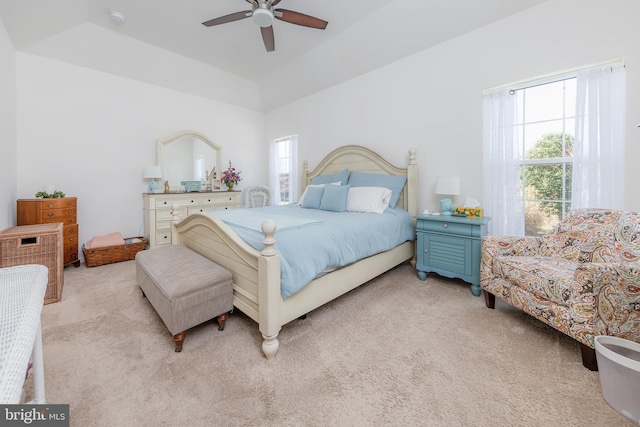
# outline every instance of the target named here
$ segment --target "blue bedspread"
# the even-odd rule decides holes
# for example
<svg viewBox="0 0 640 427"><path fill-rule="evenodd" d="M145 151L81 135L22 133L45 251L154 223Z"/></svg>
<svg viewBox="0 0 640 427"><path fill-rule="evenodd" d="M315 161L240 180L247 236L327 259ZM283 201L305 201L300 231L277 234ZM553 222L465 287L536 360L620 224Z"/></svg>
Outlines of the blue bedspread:
<svg viewBox="0 0 640 427"><path fill-rule="evenodd" d="M328 268L345 266L364 258L390 249L406 241L415 239L412 217L407 211L398 207L393 209L387 208L383 214L348 212L335 212L313 209L306 209L296 205L287 205L240 210L249 212L253 222L258 214L265 220L278 218L289 224L299 224L282 230L277 229L275 235L276 242L275 247L280 254L281 270L281 293L284 299L294 294ZM246 242L257 250L262 250L264 237L262 233L233 218L239 216L239 210L218 210L207 212L219 217L223 221Z"/></svg>

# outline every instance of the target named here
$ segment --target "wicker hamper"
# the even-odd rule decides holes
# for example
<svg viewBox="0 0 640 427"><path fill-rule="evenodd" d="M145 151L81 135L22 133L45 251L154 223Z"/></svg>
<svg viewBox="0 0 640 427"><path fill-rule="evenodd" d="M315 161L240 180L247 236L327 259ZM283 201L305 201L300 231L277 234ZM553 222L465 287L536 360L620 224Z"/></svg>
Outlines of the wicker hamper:
<svg viewBox="0 0 640 427"><path fill-rule="evenodd" d="M135 255L140 251L145 249L147 241L144 237L130 237L125 239L125 240L137 238L141 240L140 242L124 244L124 245L107 246L98 248L86 249L85 245L82 246L82 251L84 255L86 266L91 267L114 263L131 260L135 259Z"/></svg>
<svg viewBox="0 0 640 427"><path fill-rule="evenodd" d="M48 282L44 300L44 305L60 301L64 282L63 265L64 256L63 251L63 223L49 223L49 224L29 225L10 227L0 231L0 268L31 264L40 264L48 268Z"/></svg>

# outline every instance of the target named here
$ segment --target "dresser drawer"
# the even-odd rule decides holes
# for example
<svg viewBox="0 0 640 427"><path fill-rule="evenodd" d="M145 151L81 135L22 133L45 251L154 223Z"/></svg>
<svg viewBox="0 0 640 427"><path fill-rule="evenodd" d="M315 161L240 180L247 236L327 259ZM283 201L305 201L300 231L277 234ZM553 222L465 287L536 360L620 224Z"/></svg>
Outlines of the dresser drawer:
<svg viewBox="0 0 640 427"><path fill-rule="evenodd" d="M78 224L75 224L71 225L65 225L63 228L63 235L65 238L69 236L75 236L77 239L78 233Z"/></svg>
<svg viewBox="0 0 640 427"><path fill-rule="evenodd" d="M43 223L62 222L66 224L74 224L76 221L76 208L64 208L62 209L43 209L41 216L41 222Z"/></svg>
<svg viewBox="0 0 640 427"><path fill-rule="evenodd" d="M218 204L214 206L214 210L221 210L236 209L240 207L236 204Z"/></svg>
<svg viewBox="0 0 640 427"><path fill-rule="evenodd" d="M190 215L196 213L205 213L211 211L215 209L215 205L204 205L206 206L201 206L189 207L187 210L187 214Z"/></svg>
<svg viewBox="0 0 640 427"><path fill-rule="evenodd" d="M217 194L209 194L202 197L202 204L234 204L240 202L240 193L236 193L232 192L229 193L225 192L221 192Z"/></svg>
<svg viewBox="0 0 640 427"><path fill-rule="evenodd" d="M156 198L155 203L156 208L166 207L170 207L174 204L177 204L181 206L187 205L199 205L201 202L201 195L194 195L192 196L168 197L160 197Z"/></svg>
<svg viewBox="0 0 640 427"><path fill-rule="evenodd" d="M157 209L156 212L156 222L169 221L173 220L172 210L168 209ZM177 209L178 219L184 219L188 214L188 209L192 209L185 206L182 206Z"/></svg>
<svg viewBox="0 0 640 427"><path fill-rule="evenodd" d="M78 258L77 248L75 252L73 252L65 253L63 256L64 260L64 264L67 264L75 262L79 259Z"/></svg>
<svg viewBox="0 0 640 427"><path fill-rule="evenodd" d="M167 229L160 230L160 229L156 231L155 236L155 244L156 246L165 245L171 244L171 230L165 230Z"/></svg>
<svg viewBox="0 0 640 427"><path fill-rule="evenodd" d="M75 235L71 235L63 237L63 244L65 247L74 245L76 248L77 251L78 241L78 237Z"/></svg>
<svg viewBox="0 0 640 427"><path fill-rule="evenodd" d="M450 222L442 221L419 221L418 230L437 232L445 232L448 234L452 234L464 236L472 236L472 225L466 224L462 224Z"/></svg>
<svg viewBox="0 0 640 427"><path fill-rule="evenodd" d="M61 199L48 199L41 204L43 210L52 209L72 208L76 209L76 199L67 199L63 198Z"/></svg>

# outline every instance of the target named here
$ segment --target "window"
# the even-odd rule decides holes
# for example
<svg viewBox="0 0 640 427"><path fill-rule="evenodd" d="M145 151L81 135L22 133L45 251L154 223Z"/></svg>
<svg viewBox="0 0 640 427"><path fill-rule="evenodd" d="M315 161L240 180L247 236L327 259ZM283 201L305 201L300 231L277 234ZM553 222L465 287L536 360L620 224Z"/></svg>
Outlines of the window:
<svg viewBox="0 0 640 427"><path fill-rule="evenodd" d="M483 138L483 196L486 214L493 218L489 225L491 234L516 235L540 235L548 233L572 208L598 208L623 209L624 123L625 85L624 65L619 61L520 84L513 87L503 87L485 92L483 98L484 125Z"/></svg>
<svg viewBox="0 0 640 427"><path fill-rule="evenodd" d="M573 152L575 124L576 77L566 79L513 91L515 97L518 114L516 122L521 157L518 161L520 166L521 204L524 208L525 235L541 235L549 233L555 225L569 212L571 205L571 177L573 162Z"/></svg>
<svg viewBox="0 0 640 427"><path fill-rule="evenodd" d="M297 163L297 136L290 136L283 138L277 139L270 144L270 187L274 194L275 205L279 205L293 203L297 201L299 182Z"/></svg>

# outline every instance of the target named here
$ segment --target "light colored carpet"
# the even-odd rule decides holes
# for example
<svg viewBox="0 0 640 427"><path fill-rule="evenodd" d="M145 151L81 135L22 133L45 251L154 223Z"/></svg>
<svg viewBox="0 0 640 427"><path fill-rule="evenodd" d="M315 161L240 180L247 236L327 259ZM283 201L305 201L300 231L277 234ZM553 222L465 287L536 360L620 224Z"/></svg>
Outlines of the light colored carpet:
<svg viewBox="0 0 640 427"><path fill-rule="evenodd" d="M578 343L498 300L495 311L485 308L483 298L472 296L466 283L431 275L422 283L408 263L402 265L283 328L280 335L281 348L275 360L267 361L259 350L262 339L256 324L237 310L228 319L225 331L219 332L214 320L188 331L183 351L175 354L171 335L135 283L135 261L90 268L66 268L62 301L43 307L43 330L47 399L49 403L69 403L72 426L361 426L365 425L440 426L630 426L635 424L612 409L602 398L598 374L582 367Z"/></svg>

